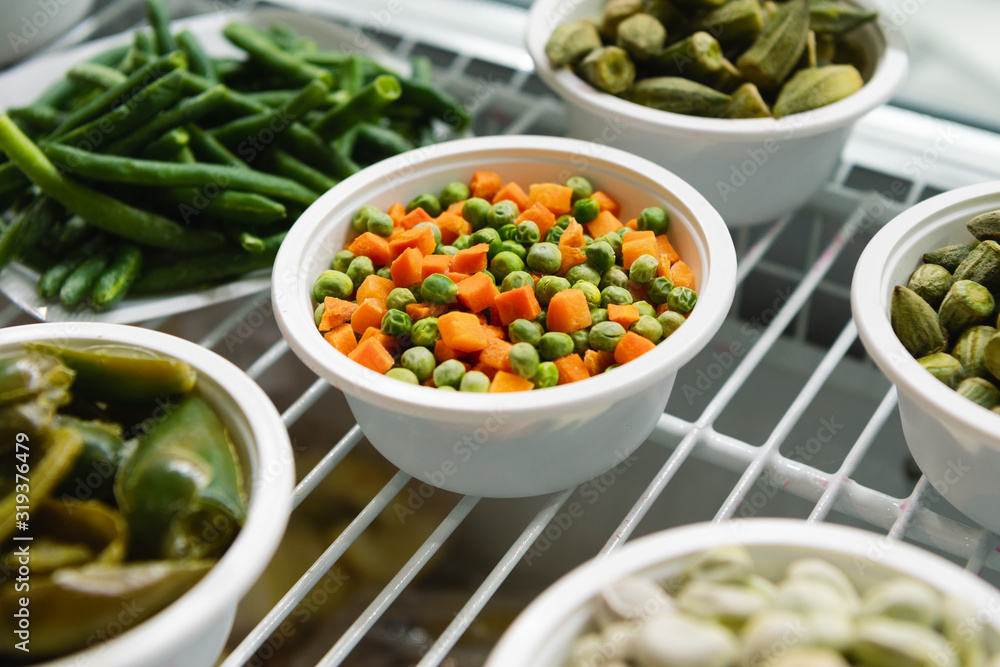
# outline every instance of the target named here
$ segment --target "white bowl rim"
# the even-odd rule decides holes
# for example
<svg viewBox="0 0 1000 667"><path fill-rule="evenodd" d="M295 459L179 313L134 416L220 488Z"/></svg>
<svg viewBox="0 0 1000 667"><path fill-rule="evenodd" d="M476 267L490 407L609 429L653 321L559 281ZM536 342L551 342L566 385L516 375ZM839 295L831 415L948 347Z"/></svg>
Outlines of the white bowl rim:
<svg viewBox="0 0 1000 667"><path fill-rule="evenodd" d="M313 311L306 312L297 305L296 289L285 288L276 277L272 282L273 309L285 340L307 366L347 394L423 417L431 411L440 415L476 417L502 409L505 414L515 413L524 416L551 411L569 403L588 404L654 384L667 371L675 371L704 347L705 337L714 335L729 311L735 293L736 255L732 239L720 215L702 195L675 174L643 158L603 145L596 155L589 151L599 146L580 140L547 136L513 135L458 139L434 146L432 151L417 149L382 161L342 181L309 207L297 220L282 243L274 264L274 276L296 275L296 282L304 279L297 270L309 252L308 237L349 194L402 169L417 173L423 166L445 164L450 160L479 153L495 155L548 155L558 153L587 155L591 164L617 167L640 179L658 184L690 210L693 229L701 228L705 241L707 282L698 285L698 303L687 322L670 337L671 345L659 345L642 357L647 362L626 364L606 376L538 391L505 393L502 399L496 394L457 392L449 394L447 403L433 404L433 389L404 383L366 369L323 342L316 332ZM308 276L308 286L316 276Z"/></svg>
<svg viewBox="0 0 1000 667"><path fill-rule="evenodd" d="M546 17L550 14L558 15L554 8L579 4L579 0L535 0L530 10L527 24L526 43L538 75L567 102L578 105L591 113L608 116L614 114L654 131L659 130L696 133L723 139L787 139L814 135L843 126L887 102L904 81L909 68L908 46L901 30L896 27L889 29L881 19L877 25L886 45L885 51L871 77L859 91L843 99L820 108L782 118L738 119L706 118L664 111L643 106L595 89L566 67L554 70L545 55L544 47L554 27Z"/></svg>
<svg viewBox="0 0 1000 667"><path fill-rule="evenodd" d="M258 469L251 479L249 504L246 521L235 541L211 570L194 586L175 601L149 618L106 642L44 663L44 667L59 667L89 663L115 665L135 664L138 655L149 663L156 657L176 653L178 644L204 630L207 623L217 620L227 607L236 605L257 579L268 563L280 542L291 511L292 491L294 487L294 459L288 434L277 410L262 389L239 368L221 356L193 342L161 332L128 325L76 321L30 324L0 329L0 346L53 339L94 341L99 339L145 348L189 363L220 386L242 410L255 440Z"/></svg>
<svg viewBox="0 0 1000 667"><path fill-rule="evenodd" d="M992 198L1000 209L1000 180L952 190L932 197L908 209L889 222L870 240L857 263L852 281L851 294L852 314L860 337L868 353L879 368L902 393L919 400L922 409L934 413L975 433L983 440L1000 443L1000 416L959 395L924 369L902 345L892 328L888 313L889 295L872 295L872 285L881 290L883 276L890 270L885 261L900 241L917 227L943 226L950 223L940 220L923 225L927 220L976 198Z"/></svg>
<svg viewBox="0 0 1000 667"><path fill-rule="evenodd" d="M973 604L976 610L990 609L989 624L1000 632L1000 593L991 585L953 563L924 549L875 532L837 524L810 522L804 520L754 518L692 524L665 530L633 540L608 557L591 559L560 578L526 607L502 637L486 661L485 667L504 667L508 665L530 665L536 648L550 638L553 629L565 621L604 587L630 574L637 573L670 561L726 545L759 546L778 546L855 557L927 583L934 589Z"/></svg>

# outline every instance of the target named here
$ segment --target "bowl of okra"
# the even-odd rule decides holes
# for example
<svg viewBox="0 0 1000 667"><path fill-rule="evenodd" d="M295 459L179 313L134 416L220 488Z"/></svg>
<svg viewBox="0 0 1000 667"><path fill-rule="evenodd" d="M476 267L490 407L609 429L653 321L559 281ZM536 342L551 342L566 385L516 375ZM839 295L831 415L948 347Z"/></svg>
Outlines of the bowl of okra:
<svg viewBox="0 0 1000 667"><path fill-rule="evenodd" d="M903 433L915 461L938 493L964 514L991 530L1000 530L1000 493L995 482L1000 472L1000 353L1000 338L990 345L997 331L996 303L1000 295L1000 212L1000 181L952 190L926 200L896 217L874 236L865 249L855 269L851 294L852 311L860 337L870 357L896 387Z"/></svg>
<svg viewBox="0 0 1000 667"><path fill-rule="evenodd" d="M486 662L486 667L575 667L586 665L653 667L822 667L928 665L951 667L1000 664L999 592L974 574L924 549L864 530L845 526L785 519L751 519L683 526L636 539L606 558L585 563L560 579L527 607L506 632Z"/></svg>
<svg viewBox="0 0 1000 667"><path fill-rule="evenodd" d="M569 137L604 141L647 158L679 174L707 198L731 227L770 221L801 206L831 177L855 121L890 99L903 83L908 67L907 48L899 31L882 28L872 2L796 0L670 3L657 0L539 0L531 6L526 41L538 75L566 102Z"/></svg>
<svg viewBox="0 0 1000 667"><path fill-rule="evenodd" d="M210 667L215 664L226 643L239 601L269 562L281 539L291 509L294 469L290 442L278 412L262 390L233 364L196 344L161 332L116 324L68 322L7 327L0 334L0 425L3 432L0 501L5 508L0 534L2 563L19 577L0 586L0 606L4 608L0 662L55 667L84 664Z"/></svg>
<svg viewBox="0 0 1000 667"><path fill-rule="evenodd" d="M530 496L566 488L609 470L638 447L655 426L666 405L678 369L706 345L728 312L735 290L736 255L727 228L707 201L677 176L645 160L609 147L561 137L514 136L462 139L388 159L340 183L303 214L281 247L272 280L272 298L279 327L292 350L308 367L345 393L349 406L369 440L390 462L426 483L457 492L497 497Z"/></svg>

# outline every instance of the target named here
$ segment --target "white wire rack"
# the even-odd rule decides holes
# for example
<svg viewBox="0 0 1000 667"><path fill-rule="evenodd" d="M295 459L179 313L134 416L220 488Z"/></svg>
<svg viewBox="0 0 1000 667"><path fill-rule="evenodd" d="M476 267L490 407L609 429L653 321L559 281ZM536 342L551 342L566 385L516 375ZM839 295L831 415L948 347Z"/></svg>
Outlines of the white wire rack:
<svg viewBox="0 0 1000 667"><path fill-rule="evenodd" d="M692 521L776 515L853 524L928 547L995 581L1000 538L974 525L947 506L908 461L898 422L895 392L863 354L849 311L850 274L867 237L908 206L938 191L1000 177L1000 137L889 107L861 121L831 182L803 209L774 223L734 233L740 258L737 297L727 323L702 354L680 372L668 409L645 445L617 472L546 498L500 501L458 496L395 575L371 595L347 627L320 638L317 659L294 664L363 664L351 656L449 539L462 542L461 557L473 560L459 597L443 611L448 621L421 641L414 662L421 666L475 664L455 657L455 647L511 576L526 584L529 597L584 558L608 556L633 536ZM367 3L283 2L374 34L401 58L424 52L435 62L439 82L476 109L478 133L562 133L561 105L532 75L526 53L507 35L523 28L524 12L482 3L439 0L409 8L392 23L371 31L372 9ZM186 336L232 359L265 386L302 370L273 325L266 293L239 303L144 324ZM273 394L294 440L305 439L328 450L314 467L304 472L293 496L297 508L365 438L329 384L310 379L289 398ZM364 506L254 628L235 642L223 667L265 663L272 654L267 642L411 480L398 471ZM25 320L13 305L0 312L1 326ZM296 436L295 425L308 419L310 431ZM544 560L535 577L524 572ZM344 434L327 443L328 433Z"/></svg>

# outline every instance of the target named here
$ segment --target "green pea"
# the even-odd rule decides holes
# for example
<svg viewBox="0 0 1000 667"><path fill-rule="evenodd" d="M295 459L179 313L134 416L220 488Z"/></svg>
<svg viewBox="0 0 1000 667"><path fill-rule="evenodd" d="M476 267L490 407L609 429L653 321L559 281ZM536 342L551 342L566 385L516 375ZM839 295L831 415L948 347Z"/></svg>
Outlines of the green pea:
<svg viewBox="0 0 1000 667"><path fill-rule="evenodd" d="M585 178L578 176L572 176L566 182L566 186L570 187L573 190L572 199L573 203L578 200L590 197L594 191L590 182Z"/></svg>
<svg viewBox="0 0 1000 667"><path fill-rule="evenodd" d="M534 290L534 280L530 274L524 271L513 271L505 276L502 281L500 287L500 292L505 292L525 286L531 286Z"/></svg>
<svg viewBox="0 0 1000 667"><path fill-rule="evenodd" d="M513 240L502 241L502 252L504 251L513 253L521 259L522 263L526 260L527 252L523 245Z"/></svg>
<svg viewBox="0 0 1000 667"><path fill-rule="evenodd" d="M377 269L375 273L377 276L385 279L392 280L391 269L389 266L384 266Z"/></svg>
<svg viewBox="0 0 1000 667"><path fill-rule="evenodd" d="M546 274L553 274L557 272L561 266L562 260L562 255L557 245L550 242L543 242L532 245L528 252L526 262L528 267L539 273Z"/></svg>
<svg viewBox="0 0 1000 667"><path fill-rule="evenodd" d="M434 383L438 388L448 386L455 388L459 387L462 379L466 372L465 367L462 363L456 359L450 359L440 363L434 370L433 375Z"/></svg>
<svg viewBox="0 0 1000 667"><path fill-rule="evenodd" d="M615 265L616 257L614 248L606 241L602 238L587 246L584 251L588 262L597 272L603 273Z"/></svg>
<svg viewBox="0 0 1000 667"><path fill-rule="evenodd" d="M646 338L656 344L663 336L663 328L655 317L648 315L642 315L630 328L630 330Z"/></svg>
<svg viewBox="0 0 1000 667"><path fill-rule="evenodd" d="M509 352L508 357L512 370L518 375L529 380L536 374L540 360L538 350L533 346L525 342L520 342L513 345Z"/></svg>
<svg viewBox="0 0 1000 667"><path fill-rule="evenodd" d="M314 310L314 315L315 325L318 327L321 323L325 310L324 304L320 303Z"/></svg>
<svg viewBox="0 0 1000 667"><path fill-rule="evenodd" d="M536 374L532 379L536 388L545 388L557 386L559 377L558 368L552 361L545 361L539 364Z"/></svg>
<svg viewBox="0 0 1000 667"><path fill-rule="evenodd" d="M497 283L496 277L493 274L493 273L486 269L485 269L480 272L486 275L493 283L495 286Z"/></svg>
<svg viewBox="0 0 1000 667"><path fill-rule="evenodd" d="M420 283L418 283L405 288L410 291L416 303L423 303L424 299L420 293Z"/></svg>
<svg viewBox="0 0 1000 667"><path fill-rule="evenodd" d="M438 322L436 317L429 317L418 320L412 327L410 336L411 342L415 345L427 348L432 348L440 338L440 333L438 327Z"/></svg>
<svg viewBox="0 0 1000 667"><path fill-rule="evenodd" d="M601 302L601 291L593 283L581 280L572 284L571 289L576 289L583 292L587 300L588 304L591 308L596 308L600 306ZM567 273L567 278L570 276Z"/></svg>
<svg viewBox="0 0 1000 667"><path fill-rule="evenodd" d="M455 255L458 253L459 249L451 245L445 245L440 247L440 254L445 255Z"/></svg>
<svg viewBox="0 0 1000 667"><path fill-rule="evenodd" d="M375 214L381 213L382 211L376 207L371 205L366 205L361 207L357 210L352 218L352 228L359 233L363 233L368 231L367 225L369 217Z"/></svg>
<svg viewBox="0 0 1000 667"><path fill-rule="evenodd" d="M627 305L631 304L633 300L631 294L627 289L615 286L608 286L602 290L602 297L601 306L606 308L608 304Z"/></svg>
<svg viewBox="0 0 1000 667"><path fill-rule="evenodd" d="M620 239L622 239L629 233L636 231L624 226L614 231L616 232L612 232L619 236Z"/></svg>
<svg viewBox="0 0 1000 667"><path fill-rule="evenodd" d="M457 250L461 250L468 249L471 245L471 235L462 235L453 240L452 246Z"/></svg>
<svg viewBox="0 0 1000 667"><path fill-rule="evenodd" d="M589 335L589 344L592 349L603 351L614 351L620 340L624 337L626 332L624 328L616 322L610 321L606 321L599 324L592 326Z"/></svg>
<svg viewBox="0 0 1000 667"><path fill-rule="evenodd" d="M346 273L348 267L355 256L351 251L345 249L340 251L334 255L330 268L334 270Z"/></svg>
<svg viewBox="0 0 1000 667"><path fill-rule="evenodd" d="M425 193L418 196L411 200L406 207L406 212L409 213L417 208L421 208L431 217L436 217L440 215L442 208L438 198L431 194Z"/></svg>
<svg viewBox="0 0 1000 667"><path fill-rule="evenodd" d="M386 308L390 310L398 310L406 313L406 305L417 303L412 292L408 288L394 288L388 294L386 300Z"/></svg>
<svg viewBox="0 0 1000 667"><path fill-rule="evenodd" d="M547 231L545 238L545 242L558 245L558 244L565 229L558 226L554 226Z"/></svg>
<svg viewBox="0 0 1000 667"><path fill-rule="evenodd" d="M697 300L697 295L695 291L686 287L675 287L668 295L667 302L668 306L671 311L675 311L683 315L691 312L695 307Z"/></svg>
<svg viewBox="0 0 1000 667"><path fill-rule="evenodd" d="M388 377L405 382L416 385L420 384L416 375L411 370L404 368L399 367L391 369L384 374Z"/></svg>
<svg viewBox="0 0 1000 667"><path fill-rule="evenodd" d="M508 328L508 334L509 338L512 343L525 343L537 347L542 336L545 332L542 326L534 321L520 318L512 321Z"/></svg>
<svg viewBox="0 0 1000 667"><path fill-rule="evenodd" d="M645 300L635 301L634 304L637 308L639 312L640 316L645 315L652 317L656 316L655 308Z"/></svg>
<svg viewBox="0 0 1000 667"><path fill-rule="evenodd" d="M584 241L586 245L591 245L594 241L593 237L592 237L588 234L584 233L583 236Z"/></svg>
<svg viewBox="0 0 1000 667"><path fill-rule="evenodd" d="M367 231L382 237L387 237L391 235L394 225L392 218L386 213L380 211L368 217L367 224Z"/></svg>
<svg viewBox="0 0 1000 667"><path fill-rule="evenodd" d="M415 229L423 227L427 227L431 228L432 232L435 242L435 244L439 246L442 242L442 238L440 229L435 223L431 222L422 222L414 226L414 230Z"/></svg>
<svg viewBox="0 0 1000 667"><path fill-rule="evenodd" d="M375 272L371 259L365 256L359 256L354 258L348 267L346 274L351 280L356 290L366 278Z"/></svg>
<svg viewBox="0 0 1000 667"><path fill-rule="evenodd" d="M611 364L607 367L606 368L604 372L606 373L611 371L619 367L620 365L621 364L614 363L612 364Z"/></svg>
<svg viewBox="0 0 1000 667"><path fill-rule="evenodd" d="M608 321L608 313L606 308L591 308L590 313L593 326L602 322Z"/></svg>
<svg viewBox="0 0 1000 667"><path fill-rule="evenodd" d="M470 191L467 185L461 182L456 181L450 183L443 188L438 198L442 208L447 209L450 205L469 199Z"/></svg>
<svg viewBox="0 0 1000 667"><path fill-rule="evenodd" d="M449 391L458 391L455 387L445 385L447 386L443 386L437 387L438 390Z"/></svg>
<svg viewBox="0 0 1000 667"><path fill-rule="evenodd" d="M480 371L469 371L464 374L459 385L459 391L470 392L484 393L488 392L490 384L490 378Z"/></svg>
<svg viewBox="0 0 1000 667"><path fill-rule="evenodd" d="M512 252L506 250L497 254L490 262L490 270L496 277L502 281L511 273L524 270L524 264L520 257Z"/></svg>
<svg viewBox="0 0 1000 667"><path fill-rule="evenodd" d="M513 201L508 200L504 200L492 205L487 214L487 224L493 228L498 229L508 224L516 224L516 219L520 214L518 207Z"/></svg>
<svg viewBox="0 0 1000 667"><path fill-rule="evenodd" d="M612 286L624 288L627 287L629 279L627 274L620 268L615 266L605 272L602 276L599 288L603 290L608 287Z"/></svg>
<svg viewBox="0 0 1000 667"><path fill-rule="evenodd" d="M487 244L489 247L487 254L489 259L491 259L502 250L502 242L496 229L486 227L478 230L473 233L471 237L470 246L474 246L483 243Z"/></svg>
<svg viewBox="0 0 1000 667"><path fill-rule="evenodd" d="M651 281L647 287L646 297L649 302L655 305L666 303L669 292L674 289L674 284L669 278L663 277L656 277Z"/></svg>
<svg viewBox="0 0 1000 667"><path fill-rule="evenodd" d="M647 254L636 258L629 270L629 277L635 284L645 285L651 282L656 276L658 268L658 263L657 258Z"/></svg>
<svg viewBox="0 0 1000 667"><path fill-rule="evenodd" d="M535 286L535 292L536 298L540 304L547 307L553 295L571 287L569 281L562 277L548 275L540 278L538 282Z"/></svg>
<svg viewBox="0 0 1000 667"><path fill-rule="evenodd" d="M543 328L543 332L547 325L547 309L542 308L539 313L532 321L533 321Z"/></svg>
<svg viewBox="0 0 1000 667"><path fill-rule="evenodd" d="M621 236L614 232L609 232L597 238L596 241L602 241L611 246L614 251L616 259L618 260L622 259L622 247L623 241Z"/></svg>
<svg viewBox="0 0 1000 667"><path fill-rule="evenodd" d="M577 201L573 204L572 216L578 223L583 224L590 222L597 218L601 211L599 203L596 199L590 198L585 198Z"/></svg>
<svg viewBox="0 0 1000 667"><path fill-rule="evenodd" d="M420 346L416 346L408 349L401 355L401 363L403 367L411 371L421 383L430 378L436 365L436 360L433 353L426 347ZM413 331L416 332L416 326L426 320L422 320L414 325Z"/></svg>
<svg viewBox="0 0 1000 667"><path fill-rule="evenodd" d="M528 220L517 224L513 240L524 245L530 245L540 241L540 232L536 223L532 221Z"/></svg>
<svg viewBox="0 0 1000 667"><path fill-rule="evenodd" d="M387 310L381 321L381 331L396 338L405 338L409 337L412 326L412 320L408 314L399 310Z"/></svg>
<svg viewBox="0 0 1000 667"><path fill-rule="evenodd" d="M449 304L455 302L457 295L457 286L451 279L442 274L432 274L423 281L421 288L421 294L426 302L437 304Z"/></svg>
<svg viewBox="0 0 1000 667"><path fill-rule="evenodd" d="M498 233L500 237L501 241L513 240L516 233L517 226L514 224L507 224L498 229Z"/></svg>
<svg viewBox="0 0 1000 667"><path fill-rule="evenodd" d="M560 358L573 353L575 346L573 339L567 333L555 332L548 332L542 336L539 343L538 350L542 358L546 360L552 360Z"/></svg>
<svg viewBox="0 0 1000 667"><path fill-rule="evenodd" d="M566 278L572 283L581 282L588 282L597 287L601 280L601 274L588 264L583 263L574 266L569 269L566 274Z"/></svg>
<svg viewBox="0 0 1000 667"><path fill-rule="evenodd" d="M558 217L555 223L555 227L565 230L573 219L569 214L565 214L559 217Z"/></svg>
<svg viewBox="0 0 1000 667"><path fill-rule="evenodd" d="M580 329L569 334L574 342L574 351L578 354L582 356L590 349L589 344L589 331L586 329Z"/></svg>
<svg viewBox="0 0 1000 667"><path fill-rule="evenodd" d="M659 235L664 234L668 231L670 222L668 213L663 209L659 207L650 207L641 211L637 221L637 226L639 231L653 231L655 235Z"/></svg>
<svg viewBox="0 0 1000 667"><path fill-rule="evenodd" d="M313 299L317 302L322 304L326 296L342 299L349 299L354 290L354 286L350 278L345 274L341 272L332 270L326 270L319 275L313 285L312 289Z"/></svg>
<svg viewBox="0 0 1000 667"><path fill-rule="evenodd" d="M665 311L659 315L657 319L662 328L664 338L668 337L682 325L686 320L682 314L672 311Z"/></svg>
<svg viewBox="0 0 1000 667"><path fill-rule="evenodd" d="M462 212L462 217L468 221L474 231L482 229L488 225L487 215L491 207L490 203L481 198L470 198L464 202Z"/></svg>

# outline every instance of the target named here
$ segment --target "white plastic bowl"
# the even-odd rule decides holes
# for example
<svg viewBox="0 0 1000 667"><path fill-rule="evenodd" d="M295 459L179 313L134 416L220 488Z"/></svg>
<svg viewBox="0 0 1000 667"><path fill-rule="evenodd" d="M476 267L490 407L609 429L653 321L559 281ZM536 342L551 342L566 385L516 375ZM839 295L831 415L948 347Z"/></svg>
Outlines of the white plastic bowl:
<svg viewBox="0 0 1000 667"><path fill-rule="evenodd" d="M238 368L218 355L194 343L166 334L136 327L115 324L70 322L26 325L0 329L0 353L19 351L24 342L49 341L65 344L119 343L137 346L187 362L199 372L195 391L215 409L231 434L239 454L249 494L247 519L234 542L216 565L198 583L172 604L107 642L43 664L47 667L132 667L140 664L146 667L209 667L215 664L230 632L237 604L268 564L282 537L291 509L291 496L294 485L294 460L287 432L279 414L265 393ZM106 629L113 635L118 628Z"/></svg>
<svg viewBox="0 0 1000 667"><path fill-rule="evenodd" d="M378 163L336 185L306 210L283 241L273 268L272 298L278 324L291 349L308 367L342 391L367 438L390 462L422 481L452 491L480 496L507 497L536 495L569 487L609 470L636 449L650 433L665 408L677 370L709 342L728 312L735 292L736 258L732 241L722 219L694 189L663 168L619 150L570 139L533 136L510 136L463 139L418 149ZM672 220L669 237L695 274L699 301L688 321L667 340L639 359L599 378L536 391L505 394L448 393L387 378L357 364L328 344L315 328L311 287L316 277L353 236L349 220L358 207L369 203L385 210L396 201L406 202L422 192L437 192L451 180L467 181L478 169L490 169L523 185L544 181L565 181L570 175L581 174L623 203L623 221L648 206L659 205L669 210Z"/></svg>
<svg viewBox="0 0 1000 667"><path fill-rule="evenodd" d="M922 368L905 349L892 330L889 317L892 290L894 286L907 284L910 274L920 263L922 254L943 246L974 241L965 224L976 215L1000 208L1000 181L954 190L931 198L911 208L891 221L869 242L855 269L851 293L852 312L862 341L872 359L897 388L900 414L905 439L915 460L936 490L961 512L993 531L1000 531L1000 417L957 394Z"/></svg>
<svg viewBox="0 0 1000 667"><path fill-rule="evenodd" d="M977 613L977 619L995 632L999 630L1000 592L971 573L928 551L872 532L831 524L819 524L787 519L754 519L698 524L663 531L631 542L605 560L590 560L557 581L523 611L500 640L484 667L565 667L571 643L583 631L594 610L594 598L602 589L628 575L643 574L662 580L681 573L701 553L721 546L742 545L749 551L760 575L777 581L791 562L802 557L820 557L841 568L861 592L891 576L905 575L924 582L944 594L963 600Z"/></svg>
<svg viewBox="0 0 1000 667"><path fill-rule="evenodd" d="M769 221L802 205L831 177L855 120L889 100L903 83L908 67L907 50L900 31L888 31L871 24L857 30L857 40L874 66L872 72L862 72L867 84L857 93L826 107L780 119L718 119L682 115L646 107L597 90L568 68L552 69L543 47L557 25L600 12L606 0L535 0L528 19L527 46L539 76L567 103L569 136L609 144L651 159L682 177L707 198L731 227Z"/></svg>

